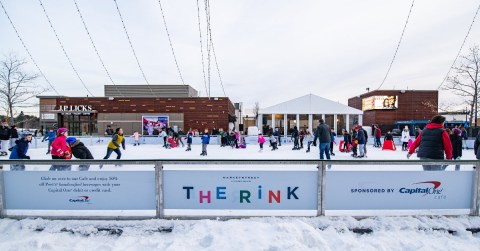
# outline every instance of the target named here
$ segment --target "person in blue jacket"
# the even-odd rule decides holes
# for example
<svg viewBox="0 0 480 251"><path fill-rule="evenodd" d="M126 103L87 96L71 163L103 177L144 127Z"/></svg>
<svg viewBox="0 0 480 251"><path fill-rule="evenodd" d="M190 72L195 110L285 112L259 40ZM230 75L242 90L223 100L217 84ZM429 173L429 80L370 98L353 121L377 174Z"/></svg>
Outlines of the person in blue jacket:
<svg viewBox="0 0 480 251"><path fill-rule="evenodd" d="M207 146L209 143L210 139L210 135L207 128L206 130L205 128L204 134L202 136L202 153L199 155L203 156L207 156Z"/></svg>
<svg viewBox="0 0 480 251"><path fill-rule="evenodd" d="M186 151L191 151L191 146L193 139L193 134L191 130L192 129L190 129L187 134L187 147Z"/></svg>
<svg viewBox="0 0 480 251"><path fill-rule="evenodd" d="M48 140L48 149L46 154L50 154L51 146L52 142L55 140L56 136L56 133L51 127L48 132L46 134L42 140L43 143L46 140Z"/></svg>
<svg viewBox="0 0 480 251"><path fill-rule="evenodd" d="M16 140L15 144L16 144L13 148L11 153L10 154L9 159L15 160L16 158L17 160L24 159L29 159L31 158L27 154L29 148L29 144L32 140L32 134L22 134L20 139ZM25 170L25 165L21 164L23 165L11 165L11 169L12 171L16 171Z"/></svg>

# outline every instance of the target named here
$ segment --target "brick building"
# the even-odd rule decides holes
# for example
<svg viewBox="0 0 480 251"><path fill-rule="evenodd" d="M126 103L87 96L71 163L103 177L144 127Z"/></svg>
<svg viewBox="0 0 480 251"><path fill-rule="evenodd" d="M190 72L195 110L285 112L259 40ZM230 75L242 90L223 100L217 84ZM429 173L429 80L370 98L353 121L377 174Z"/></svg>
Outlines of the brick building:
<svg viewBox="0 0 480 251"><path fill-rule="evenodd" d="M148 134L147 125L151 123L155 135L159 131L157 127L166 126L184 130L189 128L201 130L205 129L222 128L227 131L229 124L235 122L235 109L228 97L192 97L192 91L190 87L185 89L185 96L180 92L174 95L183 97L172 97L172 91L167 92L168 97L163 97L162 90L154 89L153 94L151 88L144 89L145 97L140 93L135 94L136 97L115 96L99 97L76 97L54 96L39 96L40 104L40 124L42 129L65 127L69 129L71 135L92 135L103 134L109 124L112 128L120 127L124 129L125 134L129 135L136 131Z"/></svg>
<svg viewBox="0 0 480 251"><path fill-rule="evenodd" d="M424 90L375 90L349 99L347 104L351 107L363 110L363 124L369 126L373 124L378 124L383 130L392 130L396 121L421 120L428 120L438 114L438 91Z"/></svg>

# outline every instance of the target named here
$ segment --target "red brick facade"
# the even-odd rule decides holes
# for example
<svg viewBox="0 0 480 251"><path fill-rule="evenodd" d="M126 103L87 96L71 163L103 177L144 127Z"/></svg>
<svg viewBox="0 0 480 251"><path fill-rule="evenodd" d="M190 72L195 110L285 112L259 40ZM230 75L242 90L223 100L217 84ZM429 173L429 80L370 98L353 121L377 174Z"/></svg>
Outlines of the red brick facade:
<svg viewBox="0 0 480 251"><path fill-rule="evenodd" d="M372 110L364 111L363 120L363 124L369 126L373 124L377 124L383 127L387 127L394 124L396 121L415 120L428 120L438 114L438 91L412 90L407 90L403 91L397 90L378 90L363 94L359 96L348 99L348 105L357 109L362 109L362 99L374 96L398 96L398 108L393 110Z"/></svg>

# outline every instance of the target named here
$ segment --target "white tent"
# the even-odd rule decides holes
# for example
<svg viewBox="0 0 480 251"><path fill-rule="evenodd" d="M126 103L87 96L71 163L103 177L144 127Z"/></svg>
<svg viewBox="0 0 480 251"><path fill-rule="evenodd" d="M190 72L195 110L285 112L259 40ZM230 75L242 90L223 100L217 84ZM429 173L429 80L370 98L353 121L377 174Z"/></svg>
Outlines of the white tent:
<svg viewBox="0 0 480 251"><path fill-rule="evenodd" d="M320 117L324 119L327 115L333 119L332 123L336 132L337 130L337 123L335 121L339 122L340 117L344 119L344 125L343 129L349 130L350 121L350 117L354 117L358 119L357 123L361 125L363 112L360 110L311 94L306 95L272 106L265 108L261 108L258 113L260 118L257 124L260 129L263 125L263 115L271 116L269 126L288 128L287 122L289 121L288 117L294 115L295 116L294 122L298 129L300 126L301 116L303 117L308 116L308 129L311 131L313 127L313 117ZM283 125L281 124L275 123L275 117L279 118L279 115L283 115ZM287 135L287 130L284 130L284 135Z"/></svg>

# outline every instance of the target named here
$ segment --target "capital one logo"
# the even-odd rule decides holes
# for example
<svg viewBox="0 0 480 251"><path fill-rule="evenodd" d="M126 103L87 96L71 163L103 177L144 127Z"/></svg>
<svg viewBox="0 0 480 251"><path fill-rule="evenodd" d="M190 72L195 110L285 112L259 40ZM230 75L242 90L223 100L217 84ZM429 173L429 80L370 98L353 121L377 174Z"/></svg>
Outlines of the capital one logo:
<svg viewBox="0 0 480 251"><path fill-rule="evenodd" d="M404 187L399 190L400 193L405 194L411 194L409 195L416 194L423 194L423 196L430 195L441 195L443 188L440 188L441 184L441 182L437 181L422 181L424 182L420 182L414 183L413 182L412 187L407 187L409 188ZM413 185L418 185L414 187L413 186Z"/></svg>
<svg viewBox="0 0 480 251"><path fill-rule="evenodd" d="M76 197L69 199L69 202L78 203L89 203L90 201L89 196L80 196Z"/></svg>

